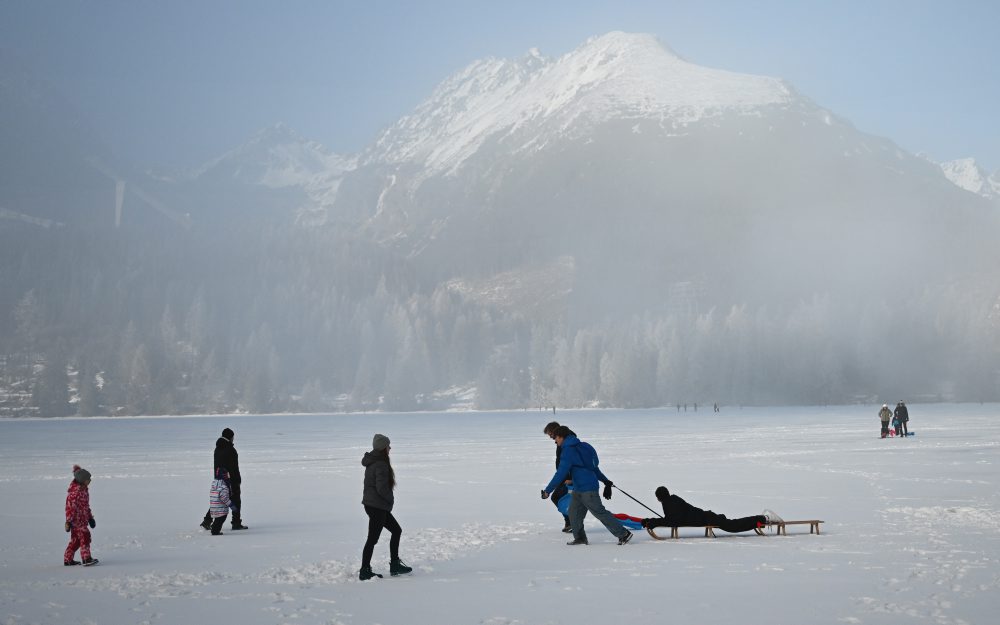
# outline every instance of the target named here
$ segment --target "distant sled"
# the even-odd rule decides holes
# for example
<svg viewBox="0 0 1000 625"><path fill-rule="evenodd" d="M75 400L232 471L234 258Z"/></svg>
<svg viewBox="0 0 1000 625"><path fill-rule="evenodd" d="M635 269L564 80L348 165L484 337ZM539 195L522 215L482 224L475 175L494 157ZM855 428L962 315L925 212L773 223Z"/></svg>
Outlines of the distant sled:
<svg viewBox="0 0 1000 625"><path fill-rule="evenodd" d="M900 438L908 436L915 436L916 432L915 431L911 431L906 434L900 434L898 437L894 435L890 435L879 437L884 439L893 438Z"/></svg>

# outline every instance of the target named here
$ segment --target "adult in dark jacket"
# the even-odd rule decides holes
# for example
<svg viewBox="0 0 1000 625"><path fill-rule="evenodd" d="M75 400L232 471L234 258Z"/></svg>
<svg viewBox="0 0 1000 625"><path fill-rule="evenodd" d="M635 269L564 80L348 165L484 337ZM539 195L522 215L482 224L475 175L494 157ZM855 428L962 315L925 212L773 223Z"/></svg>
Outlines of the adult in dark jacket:
<svg viewBox="0 0 1000 625"><path fill-rule="evenodd" d="M562 483L556 487L551 496L551 500L558 510L560 501L562 497L568 494L568 488L566 484ZM547 424L542 432L555 442L555 432L561 425L554 421ZM572 531L570 520L568 515L563 515L564 521L564 526L562 530L565 534ZM560 445L556 444L555 466L558 471L562 448Z"/></svg>
<svg viewBox="0 0 1000 625"><path fill-rule="evenodd" d="M664 518L647 518L642 520L642 525L647 528L666 527L683 527L711 525L730 533L735 533L753 530L764 526L768 521L767 517L763 515L750 516L737 519L729 519L723 514L718 514L695 507L676 495L671 495L665 486L660 486L655 491L656 499L661 502L664 512Z"/></svg>
<svg viewBox="0 0 1000 625"><path fill-rule="evenodd" d="M903 436L908 436L908 423L909 419L908 414L908 410L903 401L899 401L894 412L894 416L898 419L901 425Z"/></svg>
<svg viewBox="0 0 1000 625"><path fill-rule="evenodd" d="M230 428L225 428L222 432L221 436L217 439L214 453L213 478L218 474L219 469L228 474L230 481L230 499L235 507L233 509L232 530L244 530L249 528L242 523L241 512L241 477L239 467L238 453L233 445L234 433ZM204 529L212 529L212 522L211 509L206 514L201 525Z"/></svg>
<svg viewBox="0 0 1000 625"><path fill-rule="evenodd" d="M619 539L618 545L626 545L632 537L632 533L611 513L605 509L598 495L598 481L605 483L604 495L605 499L611 499L612 482L599 468L599 461L596 451L592 446L579 440L569 428L564 425L558 428L555 433L556 443L562 447L559 466L551 481L541 492L542 498L547 498L561 484L568 478L572 480L573 486L569 514L574 540L566 544L573 545L587 545L588 541L583 526L585 515L589 511L605 526L607 530Z"/></svg>
<svg viewBox="0 0 1000 625"><path fill-rule="evenodd" d="M412 568L405 565L399 558L399 548L402 529L391 512L394 504L395 475L389 457L391 447L389 438L381 434L374 434L372 451L365 453L362 461L365 471L362 503L369 519L367 540L363 549L361 569L359 573L359 580L365 580L383 576L372 571L371 560L375 547L384 528L390 530L390 574L394 576L411 572Z"/></svg>

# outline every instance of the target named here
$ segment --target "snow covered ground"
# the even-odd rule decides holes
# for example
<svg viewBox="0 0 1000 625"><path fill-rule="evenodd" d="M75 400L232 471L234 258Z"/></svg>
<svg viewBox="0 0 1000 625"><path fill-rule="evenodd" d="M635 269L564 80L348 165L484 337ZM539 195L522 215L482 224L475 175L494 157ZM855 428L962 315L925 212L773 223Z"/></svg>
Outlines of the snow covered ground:
<svg viewBox="0 0 1000 625"><path fill-rule="evenodd" d="M552 475L554 448L541 431L552 413L537 412L0 421L0 624L153 623L492 625L639 623L993 623L1000 603L1000 405L911 405L913 438L880 440L875 406L765 409L677 410L560 412L557 417L598 448L605 471L620 487L652 506L652 489L662 484L699 506L739 517L771 508L787 519L823 518L822 536L794 527L787 536L724 535L709 540L685 529L680 540L654 541L642 532L624 548L589 518L590 547L567 547L557 512L537 494ZM356 581L367 523L360 502L363 454L376 431L389 435L398 479L396 515L403 527L402 558L416 569L409 577ZM207 507L213 441L225 425L234 428L244 476L244 517L251 530L213 537L196 526ZM73 462L95 474L90 497L98 524L93 533L97 568L63 567L63 504ZM616 491L610 510L642 516L645 510ZM376 548L375 569L387 573L387 536Z"/></svg>

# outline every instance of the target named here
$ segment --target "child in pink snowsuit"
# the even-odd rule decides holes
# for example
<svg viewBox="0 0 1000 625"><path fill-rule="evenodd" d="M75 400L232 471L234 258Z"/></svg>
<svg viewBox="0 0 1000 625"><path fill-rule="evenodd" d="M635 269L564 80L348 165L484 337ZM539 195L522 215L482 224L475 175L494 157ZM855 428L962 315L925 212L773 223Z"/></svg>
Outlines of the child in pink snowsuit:
<svg viewBox="0 0 1000 625"><path fill-rule="evenodd" d="M75 552L79 549L84 567L98 564L98 560L91 557L91 534L89 528L97 527L89 503L89 493L88 486L91 480L91 474L77 465L73 465L74 480L69 487L65 507L65 530L71 533L70 541L64 553L64 566L80 565L82 563L73 559Z"/></svg>

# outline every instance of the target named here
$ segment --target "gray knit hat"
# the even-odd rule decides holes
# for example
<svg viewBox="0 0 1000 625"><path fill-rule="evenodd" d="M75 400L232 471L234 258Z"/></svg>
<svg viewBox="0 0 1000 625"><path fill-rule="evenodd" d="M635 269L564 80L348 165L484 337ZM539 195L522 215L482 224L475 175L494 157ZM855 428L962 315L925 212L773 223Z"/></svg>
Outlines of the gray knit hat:
<svg viewBox="0 0 1000 625"><path fill-rule="evenodd" d="M77 465L73 465L73 471L74 481L84 485L87 481L91 480L91 473Z"/></svg>
<svg viewBox="0 0 1000 625"><path fill-rule="evenodd" d="M372 446L374 451L380 451L384 450L389 447L390 443L390 439L386 436L382 434L374 434Z"/></svg>

